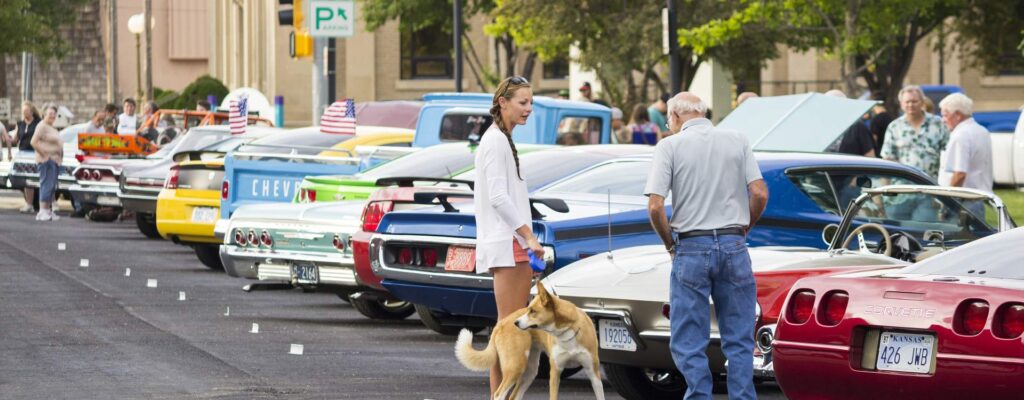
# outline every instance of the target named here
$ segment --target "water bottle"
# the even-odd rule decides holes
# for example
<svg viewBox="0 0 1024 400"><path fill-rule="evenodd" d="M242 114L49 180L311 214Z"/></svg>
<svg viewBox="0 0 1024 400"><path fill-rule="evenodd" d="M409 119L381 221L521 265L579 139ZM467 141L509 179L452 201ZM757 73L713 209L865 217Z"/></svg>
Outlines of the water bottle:
<svg viewBox="0 0 1024 400"><path fill-rule="evenodd" d="M530 260L530 266L534 271L539 272L544 272L546 265L543 259L536 256L531 249L526 250Z"/></svg>

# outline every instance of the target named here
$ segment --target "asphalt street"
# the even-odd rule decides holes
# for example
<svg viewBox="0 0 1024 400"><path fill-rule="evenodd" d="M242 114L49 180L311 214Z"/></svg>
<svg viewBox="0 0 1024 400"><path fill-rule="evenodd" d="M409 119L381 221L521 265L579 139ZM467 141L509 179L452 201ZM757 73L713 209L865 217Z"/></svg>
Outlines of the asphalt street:
<svg viewBox="0 0 1024 400"><path fill-rule="evenodd" d="M10 207L17 195L3 190L0 194L7 202L0 202L0 399L214 398L218 399L311 398L354 399L486 399L486 376L463 368L453 356L454 339L427 331L414 316L404 321L383 322L366 319L336 296L290 290L245 293L240 288L248 282L202 267L189 248L165 241L144 239L132 222L99 223L65 217L55 222L40 223ZM561 399L594 398L588 382L579 375L562 382ZM757 387L761 399L784 398L776 385L766 384ZM547 398L547 382L535 382L526 398ZM304 347L301 355L289 354L294 344ZM620 398L606 382L608 399ZM476 346L483 347L487 337L478 333ZM259 324L259 333L251 333L254 324Z"/></svg>

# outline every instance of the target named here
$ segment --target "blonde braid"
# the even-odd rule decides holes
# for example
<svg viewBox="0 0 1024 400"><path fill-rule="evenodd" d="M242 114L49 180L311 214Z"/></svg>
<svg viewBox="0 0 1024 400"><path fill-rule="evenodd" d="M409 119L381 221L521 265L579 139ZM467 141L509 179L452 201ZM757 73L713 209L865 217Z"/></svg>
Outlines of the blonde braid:
<svg viewBox="0 0 1024 400"><path fill-rule="evenodd" d="M493 119L492 123L497 125L498 129L505 135L511 149L516 167L517 172L517 176L521 181L520 165L517 148L512 138L511 131L506 129L501 113L500 105L498 99L503 97L510 101L515 91L523 87L530 87L529 83L513 84L510 82L512 78L505 78L498 87L492 100L492 106L489 111Z"/></svg>

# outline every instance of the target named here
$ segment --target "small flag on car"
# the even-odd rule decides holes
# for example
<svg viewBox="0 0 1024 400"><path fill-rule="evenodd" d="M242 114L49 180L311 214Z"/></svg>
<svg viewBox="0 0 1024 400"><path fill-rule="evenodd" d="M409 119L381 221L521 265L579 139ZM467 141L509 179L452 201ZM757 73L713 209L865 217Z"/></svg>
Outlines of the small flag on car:
<svg viewBox="0 0 1024 400"><path fill-rule="evenodd" d="M321 119L321 133L355 135L356 126L356 120L354 102L351 98L335 102L326 110Z"/></svg>
<svg viewBox="0 0 1024 400"><path fill-rule="evenodd" d="M247 122L247 96L242 95L236 100L231 100L229 108L229 120L230 134L235 135L245 134Z"/></svg>

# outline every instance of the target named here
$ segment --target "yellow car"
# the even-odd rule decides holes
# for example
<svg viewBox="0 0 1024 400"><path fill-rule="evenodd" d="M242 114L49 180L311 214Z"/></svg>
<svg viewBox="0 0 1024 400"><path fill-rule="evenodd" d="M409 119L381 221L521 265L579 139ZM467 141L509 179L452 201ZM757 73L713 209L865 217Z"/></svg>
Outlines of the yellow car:
<svg viewBox="0 0 1024 400"><path fill-rule="evenodd" d="M321 134L317 128L304 128L275 134L246 143L236 143L228 150L224 144L215 150L199 151L174 157L179 163L172 168L158 197L156 217L157 229L162 237L176 243L191 246L202 263L210 269L223 269L219 256L219 244L224 240L213 232L221 213L220 208L226 187L224 183L225 160L224 154L243 144L237 152L266 155L273 153L273 160L266 161L265 176L274 176L275 169L291 163L282 163L280 159L290 157L303 158L304 163L324 163L327 169L331 160L340 157L350 157L357 154L357 146L379 146L408 147L413 139L414 131L409 129L366 126L357 127L356 136ZM299 153L309 154L310 149L325 148L313 157L305 156ZM290 197L282 201L292 201Z"/></svg>

